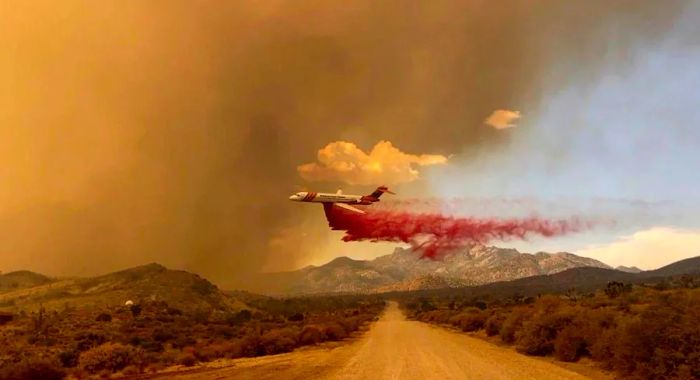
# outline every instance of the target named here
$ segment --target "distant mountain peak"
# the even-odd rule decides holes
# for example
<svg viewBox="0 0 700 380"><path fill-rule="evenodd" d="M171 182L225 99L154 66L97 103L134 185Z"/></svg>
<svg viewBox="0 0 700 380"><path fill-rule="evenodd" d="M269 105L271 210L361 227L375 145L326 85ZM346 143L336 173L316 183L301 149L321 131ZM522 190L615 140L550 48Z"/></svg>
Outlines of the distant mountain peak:
<svg viewBox="0 0 700 380"><path fill-rule="evenodd" d="M644 271L635 266L618 266L614 269L616 270L628 273L639 273Z"/></svg>

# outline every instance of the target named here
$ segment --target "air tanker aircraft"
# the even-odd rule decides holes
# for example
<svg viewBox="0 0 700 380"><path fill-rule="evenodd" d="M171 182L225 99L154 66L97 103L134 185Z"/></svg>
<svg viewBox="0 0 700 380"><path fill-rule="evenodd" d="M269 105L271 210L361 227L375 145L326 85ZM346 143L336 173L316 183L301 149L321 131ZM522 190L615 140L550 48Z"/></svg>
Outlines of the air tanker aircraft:
<svg viewBox="0 0 700 380"><path fill-rule="evenodd" d="M384 193L395 194L385 186L380 186L375 191L368 195L344 195L340 189L335 193L298 192L288 198L293 201L323 203L325 208L326 207L334 205L353 212L364 214L365 212L349 205L369 205L380 200L380 196Z"/></svg>

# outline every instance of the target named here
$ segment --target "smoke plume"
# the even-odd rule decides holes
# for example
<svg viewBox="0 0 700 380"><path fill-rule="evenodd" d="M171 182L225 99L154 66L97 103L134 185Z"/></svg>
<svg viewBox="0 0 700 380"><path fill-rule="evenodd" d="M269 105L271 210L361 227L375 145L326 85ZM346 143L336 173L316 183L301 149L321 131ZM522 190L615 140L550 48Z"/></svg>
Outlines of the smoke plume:
<svg viewBox="0 0 700 380"><path fill-rule="evenodd" d="M283 1L88 1L8 0L0 2L0 47L11 59L0 60L0 253L0 270L30 269L53 275L90 275L155 261L167 266L194 271L227 288L249 283L267 261L291 269L320 254L327 232L318 209L290 204L286 197L301 183L295 166L314 161L317 149L332 141L349 141L366 148L384 138L407 152L446 154L496 151L515 135L483 126L484 117L497 108L522 110L526 115L544 101L544 84L561 81L587 83L608 63L624 69L635 49L649 49L665 36L685 10L685 3L644 0L605 2L575 1L512 2L439 0L422 2L357 0L338 2L315 0ZM421 197L431 195L428 181L413 181L397 191ZM301 247L294 242L307 224L318 226ZM525 131L524 124L511 132Z"/></svg>

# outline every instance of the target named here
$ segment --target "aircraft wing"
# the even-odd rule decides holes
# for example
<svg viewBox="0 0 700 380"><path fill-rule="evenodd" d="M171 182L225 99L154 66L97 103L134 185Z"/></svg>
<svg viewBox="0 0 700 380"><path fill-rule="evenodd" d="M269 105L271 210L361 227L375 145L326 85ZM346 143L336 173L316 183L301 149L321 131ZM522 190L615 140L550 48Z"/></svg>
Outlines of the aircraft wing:
<svg viewBox="0 0 700 380"><path fill-rule="evenodd" d="M344 209L354 212L362 214L365 214L366 212L362 210L358 209L347 204L341 203L335 203L335 205Z"/></svg>

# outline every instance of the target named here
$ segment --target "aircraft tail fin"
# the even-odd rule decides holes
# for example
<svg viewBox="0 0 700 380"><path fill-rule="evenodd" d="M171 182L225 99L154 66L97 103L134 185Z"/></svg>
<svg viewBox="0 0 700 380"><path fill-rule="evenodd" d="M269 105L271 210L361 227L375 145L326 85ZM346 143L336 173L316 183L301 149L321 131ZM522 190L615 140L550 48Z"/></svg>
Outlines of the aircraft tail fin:
<svg viewBox="0 0 700 380"><path fill-rule="evenodd" d="M384 193L395 194L395 193L389 190L388 187L384 186L379 186L374 192L370 194L370 196L377 199Z"/></svg>

